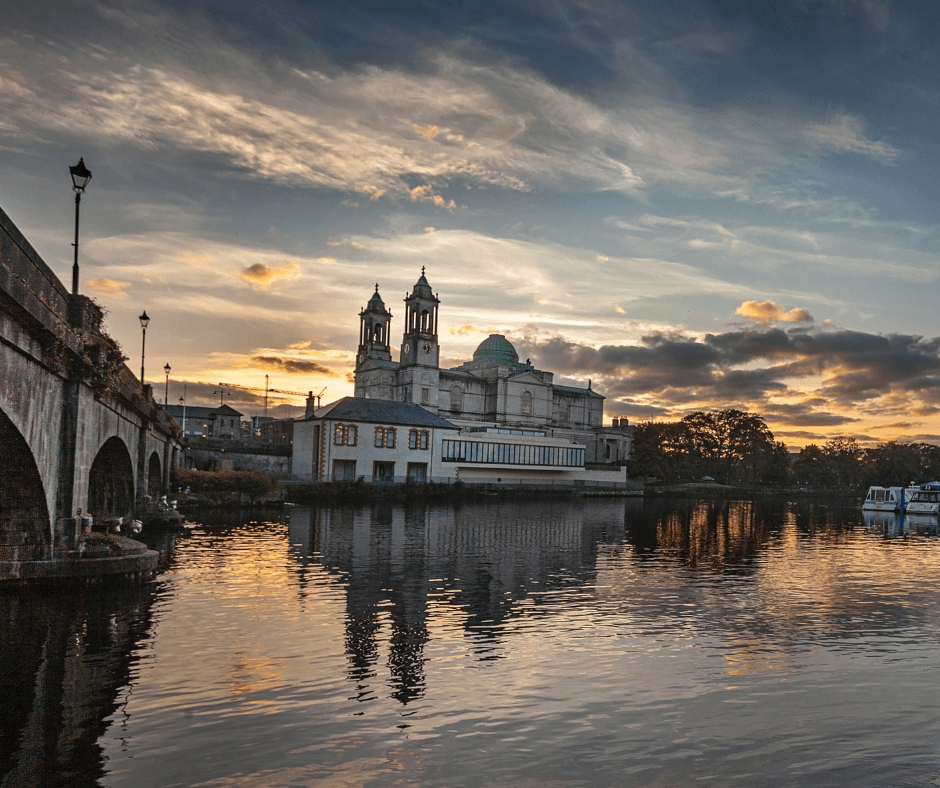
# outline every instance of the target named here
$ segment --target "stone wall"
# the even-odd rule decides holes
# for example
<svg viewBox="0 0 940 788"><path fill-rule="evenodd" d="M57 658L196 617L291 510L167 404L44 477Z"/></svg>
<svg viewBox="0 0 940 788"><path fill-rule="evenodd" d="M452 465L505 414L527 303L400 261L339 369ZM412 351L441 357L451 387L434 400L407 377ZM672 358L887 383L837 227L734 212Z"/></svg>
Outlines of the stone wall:
<svg viewBox="0 0 940 788"><path fill-rule="evenodd" d="M183 453L185 467L190 469L207 470L261 471L279 478L288 478L291 474L291 447L287 445L220 439L208 439L189 442Z"/></svg>

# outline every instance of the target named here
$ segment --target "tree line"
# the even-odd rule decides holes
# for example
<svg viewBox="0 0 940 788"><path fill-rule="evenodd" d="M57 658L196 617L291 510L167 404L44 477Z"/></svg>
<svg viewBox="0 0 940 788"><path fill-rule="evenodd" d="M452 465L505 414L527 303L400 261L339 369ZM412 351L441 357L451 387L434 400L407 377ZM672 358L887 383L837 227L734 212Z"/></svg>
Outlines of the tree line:
<svg viewBox="0 0 940 788"><path fill-rule="evenodd" d="M635 428L630 466L630 476L653 478L669 483L710 478L726 484L798 484L807 486L851 490L877 484L887 486L906 486L911 483L940 479L940 446L923 443L886 442L871 448L860 448L855 438L842 436L831 439L821 445L811 444L804 447L793 462L785 444L776 440L761 416L734 409L711 411L695 411L677 422L645 422Z"/></svg>

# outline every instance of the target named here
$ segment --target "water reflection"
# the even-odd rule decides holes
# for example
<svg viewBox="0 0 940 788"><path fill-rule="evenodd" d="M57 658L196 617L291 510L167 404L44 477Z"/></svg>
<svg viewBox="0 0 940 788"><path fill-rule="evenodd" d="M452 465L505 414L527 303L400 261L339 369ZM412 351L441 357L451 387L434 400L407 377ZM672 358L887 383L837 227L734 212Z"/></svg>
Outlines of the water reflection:
<svg viewBox="0 0 940 788"><path fill-rule="evenodd" d="M893 538L909 534L937 536L940 531L938 517L934 515L920 514L904 514L889 512L864 511L863 516L866 527L870 533L879 534L887 538Z"/></svg>
<svg viewBox="0 0 940 788"><path fill-rule="evenodd" d="M4 637L0 647L0 786L51 785L362 786L488 784L636 786L647 785L835 785L926 784L940 769L932 744L940 730L932 704L924 701L924 677L940 670L940 586L936 524L869 519L852 502L801 500L714 501L605 499L456 506L295 507L263 515L208 517L185 535L161 537L168 571L151 587L71 594L0 597Z"/></svg>
<svg viewBox="0 0 940 788"><path fill-rule="evenodd" d="M0 727L0 784L5 788L32 788L36 786L95 786L104 772L98 738L105 729L104 720L118 709L117 690L128 682L131 650L139 644L147 631L152 590L149 586L129 586L107 590L79 590L53 594L7 593L0 595L0 625L4 634L0 655L0 695L3 715Z"/></svg>
<svg viewBox="0 0 940 788"><path fill-rule="evenodd" d="M920 614L900 588L871 583L874 567L887 573L886 556L874 553L859 562L858 550L841 554L850 562L833 567L823 554L809 564L796 558L801 548L832 549L858 540L854 528L864 523L869 532L937 534L937 521L915 523L912 517L887 525L883 514L863 518L855 502L801 500L708 501L615 499L608 502L494 505L447 508L397 507L294 509L290 517L290 539L301 566L316 560L345 587L345 648L356 701L374 701L386 676L392 698L406 706L427 692L426 661L430 615L464 631L470 656L480 662L503 659L505 639L542 616L579 609L599 622L611 616L654 638L707 636L724 638L730 674L769 669L818 643L914 625Z"/></svg>

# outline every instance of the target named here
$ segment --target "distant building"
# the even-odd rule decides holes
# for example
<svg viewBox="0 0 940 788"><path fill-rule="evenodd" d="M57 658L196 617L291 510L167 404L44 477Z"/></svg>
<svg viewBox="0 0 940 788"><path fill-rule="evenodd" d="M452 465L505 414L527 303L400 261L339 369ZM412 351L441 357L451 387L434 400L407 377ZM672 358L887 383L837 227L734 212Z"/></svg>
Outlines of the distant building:
<svg viewBox="0 0 940 788"><path fill-rule="evenodd" d="M389 342L392 314L386 308L377 288L360 315L360 337L355 370L355 397L414 403L462 428L487 427L540 432L545 437L563 438L584 445L586 463L622 465L629 458L633 429L625 419L616 419L610 428L603 425L604 397L591 388L556 385L553 373L535 368L528 360L521 362L513 345L502 334L491 335L480 344L469 361L450 369L439 368L438 319L439 301L428 282L423 272L405 301L405 324L398 361L393 361Z"/></svg>
<svg viewBox="0 0 940 788"><path fill-rule="evenodd" d="M286 419L276 420L272 419L260 425L259 429L260 430L260 442L291 446L293 442L294 424L295 419Z"/></svg>
<svg viewBox="0 0 940 788"><path fill-rule="evenodd" d="M190 439L207 438L241 439L241 413L226 405L214 408L190 406L169 405L163 409L175 418L183 430L184 436Z"/></svg>
<svg viewBox="0 0 940 788"><path fill-rule="evenodd" d="M625 487L625 468L609 465L609 471L585 468L585 447L566 438L547 436L544 431L481 426L462 429L413 403L347 397L316 410L306 418L294 422L294 441L292 455L292 477L301 481L352 481L360 479L374 483L437 482L546 487L571 487L586 486Z"/></svg>
<svg viewBox="0 0 940 788"><path fill-rule="evenodd" d="M443 436L456 436L460 429L414 404L346 397L316 410L307 418L293 422L294 434L292 471L294 479L309 481L353 481L361 477L370 482L401 482L408 478L421 483L433 480L445 480L449 475L440 462Z"/></svg>

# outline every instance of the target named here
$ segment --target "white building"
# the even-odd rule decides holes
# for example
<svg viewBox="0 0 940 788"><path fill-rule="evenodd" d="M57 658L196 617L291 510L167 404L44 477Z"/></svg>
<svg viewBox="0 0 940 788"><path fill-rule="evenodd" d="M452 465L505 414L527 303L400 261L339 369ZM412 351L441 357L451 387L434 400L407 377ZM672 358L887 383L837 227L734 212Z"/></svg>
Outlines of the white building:
<svg viewBox="0 0 940 788"><path fill-rule="evenodd" d="M625 480L625 468L613 466L607 471L585 468L586 447L567 438L549 436L543 431L476 425L462 429L415 404L373 399L348 397L310 412L305 419L294 422L293 477L301 481L353 481L359 478L376 483L427 482L463 482L547 487L596 486L622 486Z"/></svg>
<svg viewBox="0 0 940 788"><path fill-rule="evenodd" d="M479 345L471 360L451 369L439 368L438 309L440 302L430 286L423 272L405 301L405 324L398 361L393 361L389 341L392 318L377 289L360 315L360 338L355 371L355 397L413 403L463 428L486 427L540 432L543 437L561 438L584 446L586 463L623 465L629 456L633 429L625 419L615 419L613 426L603 426L604 397L591 389L590 380L585 388L555 385L553 373L535 368L528 360L521 362L513 345L503 335L493 334Z"/></svg>
<svg viewBox="0 0 940 788"><path fill-rule="evenodd" d="M442 463L442 444L444 436L457 435L460 429L415 404L347 397L308 413L304 420L294 421L293 458L293 478L304 481L353 481L361 477L372 482L403 482L407 477L417 482L446 480L450 478Z"/></svg>

